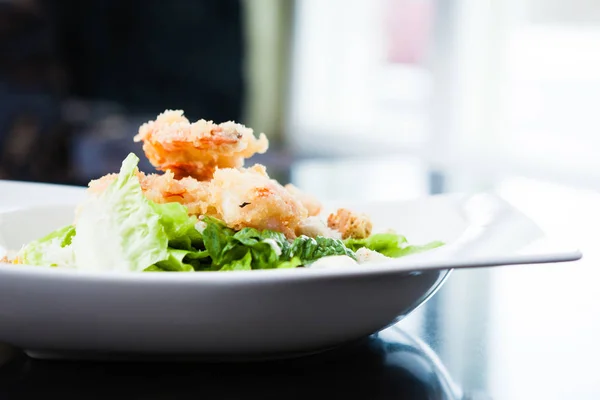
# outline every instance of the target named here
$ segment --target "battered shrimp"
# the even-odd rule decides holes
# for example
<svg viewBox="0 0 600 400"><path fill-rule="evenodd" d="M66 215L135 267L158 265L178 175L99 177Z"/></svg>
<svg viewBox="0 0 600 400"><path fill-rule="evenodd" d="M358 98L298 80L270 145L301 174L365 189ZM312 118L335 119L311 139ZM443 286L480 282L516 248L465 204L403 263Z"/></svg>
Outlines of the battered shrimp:
<svg viewBox="0 0 600 400"><path fill-rule="evenodd" d="M196 215L215 214L210 205L210 183L199 181L193 178L188 177L181 179L175 179L172 172L168 171L162 175L154 174L147 175L142 172L138 172L137 175L144 195L150 200L160 204L172 202L177 202L187 207L189 215ZM117 174L108 174L96 180L92 180L89 184L89 191L93 193L100 193L105 190L108 185L117 178Z"/></svg>
<svg viewBox="0 0 600 400"><path fill-rule="evenodd" d="M240 229L244 227L253 227L259 229L267 229L282 232L287 238L295 238L296 230L308 216L309 212L299 199L295 197L279 183L268 176L263 165L255 165L246 169L219 169L215 171L213 180L211 182L211 205L215 207L217 215L230 227L234 229Z"/></svg>
<svg viewBox="0 0 600 400"><path fill-rule="evenodd" d="M268 141L262 132L257 139L252 130L234 122L215 124L211 121L200 120L191 124L180 110L168 110L160 114L157 118L142 125L133 141L142 141L145 154L151 163L159 170L165 171L161 175L136 172L143 192L147 198L157 203L177 202L187 207L188 214L198 216L209 215L223 220L227 226L236 230L248 227L278 231L291 239L299 235L342 237L367 237L372 229L369 220L343 209L328 218L328 226L316 217L321 211L321 205L316 199L290 184L283 186L269 177L264 166L258 164L248 168L243 168L244 160L257 153L264 153L268 147ZM118 175L110 174L89 183L89 190L94 193L102 192Z"/></svg>
<svg viewBox="0 0 600 400"><path fill-rule="evenodd" d="M208 215L221 219L230 227L237 230L247 227L280 231L289 238L295 238L297 230L308 216L309 212L299 199L295 197L276 181L270 178L263 165L256 165L250 168L231 168L217 169L211 181L199 181L190 177L178 179L169 171L162 175L153 174L147 175L141 172L137 173L144 195L149 199L157 203L177 202L187 207L188 214L197 216ZM116 178L118 174L109 174L97 180L91 181L88 190L93 193L100 193Z"/></svg>
<svg viewBox="0 0 600 400"><path fill-rule="evenodd" d="M309 194L302 191L298 188L292 184L288 184L284 186L287 191L301 202L308 211L309 216L316 216L320 213L322 209L322 205L316 198Z"/></svg>
<svg viewBox="0 0 600 400"><path fill-rule="evenodd" d="M211 179L215 170L219 168L241 168L244 164L244 160L258 153L263 154L268 148L268 140L262 132L257 139L254 135L253 130L242 125L231 121L218 124L202 119L196 122L190 123L181 110L166 110L154 120L143 124L134 138L135 142L143 142L143 149L148 159L155 168L162 171L171 171L177 179L189 176L202 181Z"/></svg>

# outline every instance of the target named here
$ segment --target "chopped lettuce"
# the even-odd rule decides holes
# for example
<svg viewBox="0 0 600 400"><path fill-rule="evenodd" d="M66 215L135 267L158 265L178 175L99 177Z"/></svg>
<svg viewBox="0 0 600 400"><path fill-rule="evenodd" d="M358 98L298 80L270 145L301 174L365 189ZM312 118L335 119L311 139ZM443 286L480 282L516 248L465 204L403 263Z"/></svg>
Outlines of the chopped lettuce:
<svg viewBox="0 0 600 400"><path fill-rule="evenodd" d="M133 153L124 160L118 177L99 195L90 195L80 208L75 226L67 226L25 246L20 255L24 263L34 265L67 266L76 266L80 269L130 271L192 271L203 268L207 264L208 252L202 248L203 243L202 236L195 228L196 218L189 216L185 207L179 203L157 204L147 199L143 194L137 175L137 164L139 160Z"/></svg>
<svg viewBox="0 0 600 400"><path fill-rule="evenodd" d="M282 233L266 230L259 231L253 228L245 228L237 232L225 226L223 222L211 217L204 217L206 227L203 232L204 244L212 260L212 269L219 270L243 270L258 269L291 268L311 262L320 257L327 255L349 255L354 256L353 252L346 248L340 240L321 238L323 240L316 240L304 237L297 238L293 243L289 242Z"/></svg>
<svg viewBox="0 0 600 400"><path fill-rule="evenodd" d="M60 266L75 267L75 257L71 245L72 240L75 234L75 226L69 225L56 230L39 239L29 243L21 249L18 256L25 264L34 265Z"/></svg>
<svg viewBox="0 0 600 400"><path fill-rule="evenodd" d="M123 162L119 175L102 193L89 196L80 208L76 224L76 234L72 243L78 268L91 270L142 271L151 265L171 258L168 249L168 238L165 227L163 215L157 213L157 206L152 204L144 195L137 176L137 165L139 158L132 152ZM167 222L173 221L173 215L168 215ZM172 211L171 207L161 207L162 210Z"/></svg>
<svg viewBox="0 0 600 400"><path fill-rule="evenodd" d="M422 245L410 245L404 236L393 233L378 233L363 239L355 239L351 238L344 241L345 246L354 251L356 251L360 248L364 247L382 254L388 257L396 258L418 253L436 248L441 246L445 243L439 241L435 241Z"/></svg>
<svg viewBox="0 0 600 400"><path fill-rule="evenodd" d="M118 177L100 194L91 194L79 209L76 224L63 227L25 246L18 255L24 263L33 265L62 266L91 270L178 272L211 271L229 271L292 268L310 263L327 256L346 256L356 260L356 250L365 247L389 257L399 257L432 249L444 243L432 242L421 246L409 245L405 237L391 233L375 234L365 239L352 239L342 240L320 236L315 238L301 236L290 242L281 232L246 228L236 231L226 226L224 222L212 217L205 216L200 223L196 217L189 216L185 207L178 203L157 204L148 199L143 193L137 174L138 157L132 153L123 161Z"/></svg>
<svg viewBox="0 0 600 400"><path fill-rule="evenodd" d="M353 251L343 244L342 240L318 236L313 238L302 236L295 239L290 248L291 255L299 258L303 263L316 261L318 259L326 256L343 255L348 256L355 260L356 260L356 256Z"/></svg>
<svg viewBox="0 0 600 400"><path fill-rule="evenodd" d="M202 234L196 230L195 225L198 219L188 215L187 210L182 204L173 202L173 203L158 204L153 202L149 202L154 209L154 212L158 214L163 229L168 239L168 245L173 248L191 250L198 247L202 242Z"/></svg>
<svg viewBox="0 0 600 400"><path fill-rule="evenodd" d="M194 258L190 257L189 258L190 254L196 255L202 252L195 253L194 251L168 248L169 256L166 260L158 261L153 267L163 271L186 272L191 272L195 271L194 265L196 264Z"/></svg>

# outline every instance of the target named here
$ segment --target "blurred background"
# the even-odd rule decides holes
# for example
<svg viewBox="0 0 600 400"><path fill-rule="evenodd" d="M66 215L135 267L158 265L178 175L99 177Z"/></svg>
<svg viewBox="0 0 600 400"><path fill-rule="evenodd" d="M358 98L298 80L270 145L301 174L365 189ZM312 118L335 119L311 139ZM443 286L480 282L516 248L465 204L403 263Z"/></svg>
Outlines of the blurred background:
<svg viewBox="0 0 600 400"><path fill-rule="evenodd" d="M352 179L363 176L367 165L375 171L401 170L409 173L401 188L390 188L386 174L365 193L377 197L393 197L450 184L457 188L484 185L507 174L592 186L600 180L599 119L595 106L600 100L600 4L593 0L249 0L124 0L1 0L0 5L0 178L78 184L116 169L129 150L140 154L140 146L131 141L139 125L166 109L183 109L190 119L237 120L269 135L271 152L259 159L284 180L297 180L309 189L345 195L349 183L338 178L309 179L321 161L340 160L340 168L358 172L345 174ZM466 183L450 172L473 171ZM421 187L423 173L427 176L427 187Z"/></svg>
<svg viewBox="0 0 600 400"><path fill-rule="evenodd" d="M142 156L142 169L151 171L138 144L132 140L140 125L166 109L183 109L190 119L235 120L269 136L271 150L253 160L266 164L270 174L283 182L291 181L325 200L370 200L403 199L444 192L494 190L530 214L549 234L567 234L582 250L598 248L591 221L600 221L600 111L600 1L594 0L17 0L0 0L0 179L86 185L89 180L117 170L130 150ZM590 315L598 315L592 294L597 292L596 279L583 279L557 267L530 267L520 270L455 271L449 283L423 308L402 324L425 338L465 388L492 388L499 398L559 398L556 393L586 393L597 380L594 367L578 372L577 381L561 381L556 365L580 365L579 355L595 347L600 327ZM588 333L574 344L557 346L574 331ZM596 260L589 256L587 273L598 275ZM553 362L538 362L548 356Z"/></svg>

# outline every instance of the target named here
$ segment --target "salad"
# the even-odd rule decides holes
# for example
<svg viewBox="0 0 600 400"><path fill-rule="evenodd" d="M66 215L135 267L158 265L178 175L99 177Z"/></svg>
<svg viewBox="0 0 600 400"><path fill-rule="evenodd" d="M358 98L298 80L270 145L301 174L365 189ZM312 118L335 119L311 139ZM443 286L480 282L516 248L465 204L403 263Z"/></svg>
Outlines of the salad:
<svg viewBox="0 0 600 400"><path fill-rule="evenodd" d="M139 158L133 152L123 160L120 171L90 182L86 198L76 209L73 222L23 246L9 263L103 271L140 272L190 272L251 270L325 266L332 259L339 265L355 265L406 256L441 246L442 242L433 242L422 245L409 244L405 237L392 231L374 234L368 216L341 208L324 219L319 201L292 185L282 185L269 177L264 166L258 164L244 168L245 159L267 150L268 143L263 133L256 138L251 129L233 122L218 124L204 120L191 123L183 116L183 112L166 110L154 120L142 125L133 140L143 143L144 153L160 173L145 174L138 169Z"/></svg>

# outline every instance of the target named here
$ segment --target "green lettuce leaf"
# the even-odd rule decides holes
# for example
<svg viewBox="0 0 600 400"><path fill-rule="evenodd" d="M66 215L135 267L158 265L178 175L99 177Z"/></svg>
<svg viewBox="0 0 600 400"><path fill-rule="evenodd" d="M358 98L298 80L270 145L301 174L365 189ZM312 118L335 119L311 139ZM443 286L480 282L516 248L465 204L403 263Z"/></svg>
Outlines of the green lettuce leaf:
<svg viewBox="0 0 600 400"><path fill-rule="evenodd" d="M242 246L248 248L252 258L251 265L253 269L265 269L287 267L281 265L283 262L288 261L286 257L281 257L284 251L289 247L289 243L282 233L267 230L259 231L253 228L245 228L233 234L233 240L236 241L238 246Z"/></svg>
<svg viewBox="0 0 600 400"><path fill-rule="evenodd" d="M440 247L444 245L444 243L440 241L434 241L421 245L409 245L395 251L390 257L396 257L396 258L418 253L424 252L436 248Z"/></svg>
<svg viewBox="0 0 600 400"><path fill-rule="evenodd" d="M330 255L347 255L355 259L354 253L343 245L343 241L322 237L312 239L304 236L296 239L291 244L282 233L268 230L259 230L252 228L245 228L237 232L229 228L220 220L210 217L204 217L203 222L207 225L202 234L205 248L212 260L211 269L224 271L233 270L288 268L293 268L313 261L319 258Z"/></svg>
<svg viewBox="0 0 600 400"><path fill-rule="evenodd" d="M277 267L279 269L294 268L303 265L303 263L299 257L294 257L287 261L284 261L278 264Z"/></svg>
<svg viewBox="0 0 600 400"><path fill-rule="evenodd" d="M54 231L39 239L29 243L21 249L18 256L25 264L41 266L62 266L75 267L75 256L71 247L71 243L76 231L74 226L68 225Z"/></svg>
<svg viewBox="0 0 600 400"><path fill-rule="evenodd" d="M252 256L251 252L247 249L245 249L245 254L240 258L233 258L226 263L220 270L223 271L248 270L252 270ZM242 246L237 249L242 250Z"/></svg>
<svg viewBox="0 0 600 400"><path fill-rule="evenodd" d="M140 159L131 152L123 162L118 177L102 193L90 196L81 206L76 224L76 234L73 239L73 246L78 267L83 269L100 270L109 269L119 271L142 271L160 261L172 259L168 248L169 238L164 227L177 237L181 237L174 223L175 206L159 207L148 200L143 193L137 175L137 165ZM168 211L159 215L157 208Z"/></svg>
<svg viewBox="0 0 600 400"><path fill-rule="evenodd" d="M198 218L188 215L186 207L179 203L173 202L172 203L158 204L150 201L150 204L153 208L155 213L159 215L160 221L168 240L168 246L177 249L192 250L202 245L202 235L195 227Z"/></svg>
<svg viewBox="0 0 600 400"><path fill-rule="evenodd" d="M280 258L283 246L289 246L284 236L276 232L266 231L261 232L252 228L245 228L237 232L227 226L220 220L210 217L204 217L203 221L206 225L202 233L204 245L212 260L212 270L232 270L262 269L277 268L284 261L289 261Z"/></svg>
<svg viewBox="0 0 600 400"><path fill-rule="evenodd" d="M167 270L164 270L155 265L152 265L143 270L146 272L167 272Z"/></svg>
<svg viewBox="0 0 600 400"><path fill-rule="evenodd" d="M374 234L367 238L361 239L355 239L351 238L344 241L345 246L356 252L360 248L365 247L371 250L376 251L388 257L397 258L433 249L444 245L444 243L439 241L435 241L422 245L410 245L404 236L393 233L377 233L379 234Z"/></svg>
<svg viewBox="0 0 600 400"><path fill-rule="evenodd" d="M169 256L166 260L159 261L156 265L156 267L164 271L187 272L194 272L195 270L194 265L185 261L189 261L188 254L191 252L187 250L183 250L168 248Z"/></svg>
<svg viewBox="0 0 600 400"><path fill-rule="evenodd" d="M309 263L326 256L341 255L348 256L356 260L356 257L353 251L346 246L344 244L341 240L319 236L312 238L305 236L297 237L290 246L289 253L290 257L297 257L304 263Z"/></svg>
<svg viewBox="0 0 600 400"><path fill-rule="evenodd" d="M124 160L118 178L100 195L90 197L80 210L74 244L75 252L78 263L82 268L123 270L132 271L167 271L188 272L211 269L210 253L205 247L203 235L196 229L197 217L188 216L186 207L178 203L157 204L147 199L143 193L137 177L137 164L139 160L133 153Z"/></svg>

